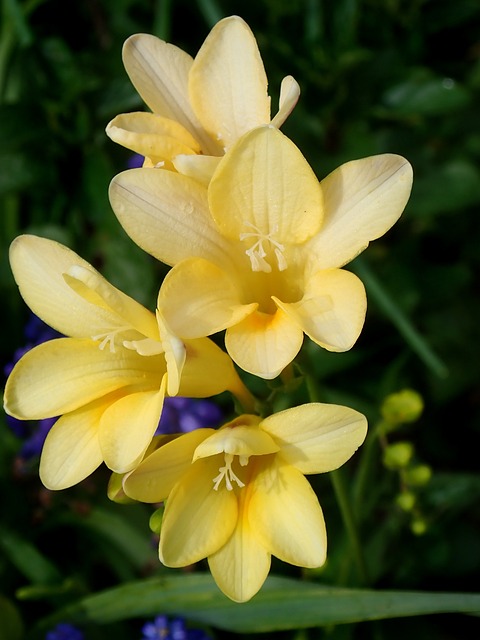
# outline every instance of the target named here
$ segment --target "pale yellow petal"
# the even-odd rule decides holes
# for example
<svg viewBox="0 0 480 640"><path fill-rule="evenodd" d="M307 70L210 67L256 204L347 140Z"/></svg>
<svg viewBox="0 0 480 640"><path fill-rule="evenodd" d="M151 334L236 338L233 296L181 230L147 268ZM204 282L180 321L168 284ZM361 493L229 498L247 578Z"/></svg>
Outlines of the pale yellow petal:
<svg viewBox="0 0 480 640"><path fill-rule="evenodd" d="M138 112L118 115L106 126L106 133L114 142L143 156L150 158L153 164L166 160L171 161L177 154L195 154L200 153L200 147L198 143L184 127L177 122L151 113L143 112Z"/></svg>
<svg viewBox="0 0 480 640"><path fill-rule="evenodd" d="M202 259L192 258L183 261L170 270L162 284L159 296L159 307L168 324L175 333L182 338L197 338L210 335L239 322L256 308L256 303L242 304L237 284L226 271L211 262Z"/></svg>
<svg viewBox="0 0 480 640"><path fill-rule="evenodd" d="M258 458L259 469L254 478L248 512L249 522L260 543L275 556L288 563L309 568L322 566L326 557L326 531L323 515L317 498L309 483L300 471L284 462L277 456L273 456L268 462Z"/></svg>
<svg viewBox="0 0 480 640"><path fill-rule="evenodd" d="M350 408L333 404L311 403L287 409L269 416L262 421L260 426L271 435L280 446L282 458L305 474L328 472L338 468L347 461L364 441L367 431L367 421L364 415Z"/></svg>
<svg viewBox="0 0 480 640"><path fill-rule="evenodd" d="M208 562L213 578L223 593L236 602L245 602L251 599L260 589L269 573L271 561L271 555L259 542L253 530L248 518L247 508L250 491L248 485L238 493L239 509L237 524L233 533L224 546L208 558Z"/></svg>
<svg viewBox="0 0 480 640"><path fill-rule="evenodd" d="M41 481L50 490L60 490L70 487L82 481L94 471L102 463L103 459L98 438L98 427L101 416L107 405L103 399L59 418L48 433L42 450L39 471Z"/></svg>
<svg viewBox="0 0 480 640"><path fill-rule="evenodd" d="M214 430L201 428L182 435L162 446L144 459L132 472L125 476L123 486L126 495L136 500L151 503L161 502L167 498L173 487L191 467L193 454L198 445L212 434Z"/></svg>
<svg viewBox="0 0 480 640"><path fill-rule="evenodd" d="M279 110L275 117L272 119L271 124L277 128L281 127L294 108L300 96L300 88L298 84L292 76L287 76L283 78L281 85L279 104Z"/></svg>
<svg viewBox="0 0 480 640"><path fill-rule="evenodd" d="M264 455L278 452L280 448L268 433L248 424L250 416L246 416L245 425L242 420L244 416L240 416L232 422L215 431L212 435L201 443L194 451L193 462L200 458L207 457L221 453L244 457L248 458L253 455Z"/></svg>
<svg viewBox="0 0 480 640"><path fill-rule="evenodd" d="M336 269L315 272L307 281L303 298L297 303L285 303L276 298L273 298L277 305L316 343L328 350L341 352L349 349L353 346L361 332L365 318L367 301L364 287L361 281L353 274L348 271Z"/></svg>
<svg viewBox="0 0 480 640"><path fill-rule="evenodd" d="M245 132L259 125L266 124L270 121L270 101L267 91L267 78L255 38L247 24L240 17L232 16L222 20L214 26L196 56L189 75L189 88L191 103L199 119L206 130L226 148L233 143Z"/></svg>
<svg viewBox="0 0 480 640"><path fill-rule="evenodd" d="M173 165L178 172L194 179L205 187L207 187L220 161L220 157L201 155L177 155L173 160Z"/></svg>
<svg viewBox="0 0 480 640"><path fill-rule="evenodd" d="M173 396L178 393L183 370L186 359L186 347L183 341L178 338L169 328L161 312L157 309L156 313L162 347L164 352L167 370L167 392L169 396Z"/></svg>
<svg viewBox="0 0 480 640"><path fill-rule="evenodd" d="M403 157L391 154L383 154L349 162L339 167L321 182L324 198L325 214L324 223L319 233L308 243L307 248L318 268L340 267L350 261L368 246L369 242L385 234L398 219L403 211L409 198L412 185L412 167Z"/></svg>
<svg viewBox="0 0 480 640"><path fill-rule="evenodd" d="M7 381L4 395L6 412L20 419L39 419L51 417L72 411L102 396L126 387L139 391L159 388L162 375L165 371L164 358L160 356L147 358L139 356L136 352L122 349L112 353L108 349L100 350L97 343L87 340L60 338L39 345L25 354L15 366Z"/></svg>
<svg viewBox="0 0 480 640"><path fill-rule="evenodd" d="M31 310L53 328L66 335L79 338L89 337L111 329L116 325L134 323L138 330L148 335L155 331L155 318L149 311L111 285L88 263L71 250L55 241L31 235L21 235L13 241L10 248L10 261L13 273L21 294ZM80 294L66 282L64 275L75 270L90 280ZM85 293L87 288L93 286L94 280L97 293L91 291ZM120 321L122 315L124 320Z"/></svg>
<svg viewBox="0 0 480 640"><path fill-rule="evenodd" d="M112 404L103 414L100 422L99 435L99 440L103 458L107 466L116 473L124 473L129 471L137 465L141 460L151 442L159 423L165 394L166 376L164 376L160 389L155 391L145 391L134 393L129 393Z"/></svg>
<svg viewBox="0 0 480 640"><path fill-rule="evenodd" d="M210 183L208 194L211 212L222 234L234 241L243 240L247 249L263 238L263 249L273 253L278 244L295 244L303 242L319 231L323 215L323 196L318 180L307 162L297 147L274 126L259 127L243 136L221 161Z"/></svg>
<svg viewBox="0 0 480 640"><path fill-rule="evenodd" d="M174 567L187 566L213 554L225 544L235 528L238 514L237 499L234 492L222 487L216 491L213 487L213 479L218 473L219 468L223 463L223 456L215 456L210 458L198 460L174 487L168 497L160 537L160 559L165 566Z"/></svg>
<svg viewBox="0 0 480 640"><path fill-rule="evenodd" d="M231 245L221 236L209 213L206 188L191 178L172 172L147 169L135 169L118 174L111 183L109 193L111 204L115 213L126 232L141 248L166 264L173 265L183 259L194 256L203 257L217 262L230 264Z"/></svg>
<svg viewBox="0 0 480 640"><path fill-rule="evenodd" d="M227 329L225 343L228 353L238 366L244 370L265 379L274 379L293 360L300 350L303 340L303 332L301 327L279 308L274 314L267 314L256 311L234 326Z"/></svg>
<svg viewBox="0 0 480 640"><path fill-rule="evenodd" d="M189 55L177 47L148 34L135 34L127 39L123 48L123 59L126 70L134 86L142 98L152 111L157 114L178 122L202 145L204 152L209 153L217 148L214 141L210 139L200 124L190 104L188 92L188 77L193 61Z"/></svg>

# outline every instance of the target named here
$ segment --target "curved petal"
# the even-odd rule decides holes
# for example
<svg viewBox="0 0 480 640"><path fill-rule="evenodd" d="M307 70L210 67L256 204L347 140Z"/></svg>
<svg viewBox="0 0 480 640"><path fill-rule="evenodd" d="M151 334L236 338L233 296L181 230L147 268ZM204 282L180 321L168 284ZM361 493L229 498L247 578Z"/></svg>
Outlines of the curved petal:
<svg viewBox="0 0 480 640"><path fill-rule="evenodd" d="M279 129L295 107L300 95L300 88L295 79L291 76L287 76L283 78L281 85L279 104L279 111L272 120L271 124Z"/></svg>
<svg viewBox="0 0 480 640"><path fill-rule="evenodd" d="M152 313L134 300L111 285L88 263L71 250L55 241L31 235L23 235L16 238L10 246L10 261L12 270L22 296L34 313L59 332L72 337L84 338L99 334L122 324L128 324L136 328L141 332L152 337L158 336L155 319ZM76 288L73 275L69 278L68 274L75 274L84 280Z"/></svg>
<svg viewBox="0 0 480 640"><path fill-rule="evenodd" d="M383 154L346 163L335 170L321 182L324 198L325 214L324 223L319 233L311 239L306 248L311 253L318 268L340 267L352 260L368 246L369 242L385 234L398 219L403 211L409 198L412 185L412 167L403 157L391 154Z"/></svg>
<svg viewBox="0 0 480 640"><path fill-rule="evenodd" d="M245 132L259 125L266 124L270 121L270 99L267 92L267 78L255 38L247 24L240 17L232 16L219 21L213 28L198 52L189 74L189 90L191 103L204 128L226 148L233 143Z"/></svg>
<svg viewBox="0 0 480 640"><path fill-rule="evenodd" d="M102 399L60 418L49 431L42 450L39 471L41 481L49 490L61 490L72 486L82 481L94 471L102 463L103 459L98 438L98 427L101 416L108 404Z"/></svg>
<svg viewBox="0 0 480 640"><path fill-rule="evenodd" d="M139 501L150 503L161 502L167 498L175 485L191 467L193 454L197 446L214 432L213 429L200 428L185 434L165 444L148 456L130 473L123 479L123 489L129 497Z"/></svg>
<svg viewBox="0 0 480 640"><path fill-rule="evenodd" d="M160 559L165 566L174 567L187 566L213 554L225 544L235 528L238 514L237 499L234 492L222 488L216 492L213 488L213 479L218 473L219 468L223 463L223 456L215 456L211 458L198 460L174 487L168 498L162 524L160 539Z"/></svg>
<svg viewBox="0 0 480 640"><path fill-rule="evenodd" d="M326 558L326 532L323 514L315 494L306 478L295 468L285 463L276 455L270 461L262 460L258 462L259 469L253 480L252 492L248 512L249 521L260 543L278 558L291 564L309 568L322 566Z"/></svg>
<svg viewBox="0 0 480 640"><path fill-rule="evenodd" d="M367 420L361 413L343 406L318 403L310 403L291 408L274 414L264 419L259 426L271 435L280 446L282 458L305 474L328 472L338 468L347 461L364 441L367 431Z"/></svg>
<svg viewBox="0 0 480 640"><path fill-rule="evenodd" d="M364 286L357 276L348 271L337 269L316 272L307 280L304 296L298 303L285 303L273 297L276 304L315 342L324 348L331 351L346 351L353 346L361 332L365 318L367 301Z"/></svg>
<svg viewBox="0 0 480 640"><path fill-rule="evenodd" d="M185 155L181 154L176 156L173 160L173 165L178 172L195 180L204 186L207 187L220 161L220 157L201 155Z"/></svg>
<svg viewBox="0 0 480 640"><path fill-rule="evenodd" d="M245 602L252 598L260 589L269 573L271 561L271 555L259 542L248 519L248 502L250 491L248 485L238 493L239 512L236 526L231 536L223 547L208 557L208 562L213 578L223 593L236 602Z"/></svg>
<svg viewBox="0 0 480 640"><path fill-rule="evenodd" d="M140 356L135 352L124 349L114 352L99 349L98 344L89 340L80 340L69 338L59 338L39 345L25 354L15 366L6 383L4 399L6 412L20 419L40 419L68 413L96 399L127 386L134 390L158 389L165 367L163 356L145 357Z"/></svg>
<svg viewBox="0 0 480 640"><path fill-rule="evenodd" d="M158 308L156 313L160 336L161 343L164 353L167 370L167 392L169 396L177 395L179 388L186 359L186 346L169 328Z"/></svg>
<svg viewBox="0 0 480 640"><path fill-rule="evenodd" d="M273 315L256 311L235 325L227 329L225 340L226 349L231 357L239 367L248 372L265 379L274 379L294 359L301 347L303 340L303 331L296 321L291 319L282 309L278 309Z"/></svg>
<svg viewBox="0 0 480 640"><path fill-rule="evenodd" d="M258 127L243 136L220 162L209 186L208 195L211 212L222 234L234 241L244 240L246 246L252 246L261 241L265 251L283 250L282 244L296 244L304 242L318 232L323 218L323 196L318 180L307 162L297 147L274 126Z"/></svg>
<svg viewBox="0 0 480 640"><path fill-rule="evenodd" d="M200 147L197 142L189 132L177 122L151 113L143 112L137 112L118 115L106 126L106 133L114 142L143 156L150 158L153 164L166 160L171 161L177 154L200 154Z"/></svg>
<svg viewBox="0 0 480 640"><path fill-rule="evenodd" d="M139 463L151 442L159 423L165 394L166 376L164 376L159 391L145 391L127 394L109 406L102 416L99 429L99 441L105 463L111 470L117 473L124 473L129 471Z"/></svg>
<svg viewBox="0 0 480 640"><path fill-rule="evenodd" d="M172 265L184 259L194 256L202 257L217 262L230 264L230 244L221 236L212 219L208 208L207 193L203 186L191 178L169 171L159 171L141 168L126 171L115 176L110 185L109 194L112 207L121 224L127 233L141 248L166 264Z"/></svg>
<svg viewBox="0 0 480 640"><path fill-rule="evenodd" d="M242 424L242 416L233 421L233 424L228 424L217 430L197 447L194 453L193 460L222 453L248 458L253 455L264 455L279 452L279 445L273 440L269 434L255 426L249 426Z"/></svg>
<svg viewBox="0 0 480 640"><path fill-rule="evenodd" d="M241 321L257 307L257 303L241 304L239 294L236 285L225 271L216 265L206 260L191 258L183 261L174 267L167 275L162 284L159 295L159 307L169 325L175 333L183 338L199 338L215 333Z"/></svg>
<svg viewBox="0 0 480 640"><path fill-rule="evenodd" d="M142 98L152 111L157 114L178 122L198 140L205 152L213 151L218 148L203 129L191 106L188 93L188 77L193 61L189 55L177 47L148 34L135 34L127 39L123 48L123 60L125 68L134 86Z"/></svg>

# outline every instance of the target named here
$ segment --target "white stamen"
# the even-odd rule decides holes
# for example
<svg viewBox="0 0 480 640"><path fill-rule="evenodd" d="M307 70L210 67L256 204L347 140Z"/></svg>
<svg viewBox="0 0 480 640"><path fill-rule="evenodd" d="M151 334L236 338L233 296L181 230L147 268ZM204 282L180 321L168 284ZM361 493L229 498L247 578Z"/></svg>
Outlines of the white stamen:
<svg viewBox="0 0 480 640"><path fill-rule="evenodd" d="M264 247L263 243L268 242L273 246L279 270L282 271L287 268L287 263L283 253L285 246L274 239L273 235L278 232L278 226L274 227L273 231L267 234L261 232L259 228L246 220L245 224L255 230L251 232L241 233L239 237L241 241L251 238L258 239L250 248L245 251L246 255L250 258L252 270L270 273L272 269L270 264L265 260L267 253Z"/></svg>
<svg viewBox="0 0 480 640"><path fill-rule="evenodd" d="M109 351L112 353L115 353L115 347L114 336L130 328L126 326L124 327L120 327L105 333L92 336L92 340L96 341L98 340L102 340L99 345L99 349L103 351L108 343L109 347Z"/></svg>
<svg viewBox="0 0 480 640"><path fill-rule="evenodd" d="M214 485L213 489L217 491L223 479L225 479L226 487L228 491L234 490L233 489L232 481L237 483L237 485L241 488L246 485L236 476L231 467L234 457L232 454L225 454L225 465L219 468L219 474L213 479ZM246 461L244 465L240 459L240 464L245 467ZM241 458L247 458L248 463L248 457L242 455Z"/></svg>
<svg viewBox="0 0 480 640"><path fill-rule="evenodd" d="M165 164L165 162L164 161L160 161L154 165L154 168L162 168Z"/></svg>

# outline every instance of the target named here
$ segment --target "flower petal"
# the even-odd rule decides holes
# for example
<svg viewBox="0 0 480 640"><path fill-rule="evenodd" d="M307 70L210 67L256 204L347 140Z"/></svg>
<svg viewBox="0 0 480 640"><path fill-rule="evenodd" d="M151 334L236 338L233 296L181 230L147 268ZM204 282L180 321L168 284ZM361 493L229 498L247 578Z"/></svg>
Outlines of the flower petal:
<svg viewBox="0 0 480 640"><path fill-rule="evenodd" d="M171 161L177 154L195 154L200 153L200 147L197 142L189 132L177 122L151 113L140 112L117 115L106 127L106 133L113 141L133 151L151 159L153 164L166 160Z"/></svg>
<svg viewBox="0 0 480 640"><path fill-rule="evenodd" d="M210 183L208 193L211 212L222 234L234 241L243 240L246 234L254 234L246 239L247 244L253 244L257 237L278 243L296 244L303 242L319 231L323 215L323 196L318 180L298 148L285 136L272 125L254 129L241 138L221 161Z"/></svg>
<svg viewBox="0 0 480 640"><path fill-rule="evenodd" d="M240 17L232 16L222 20L214 26L196 56L189 75L189 88L191 103L204 128L226 148L233 143L245 132L259 125L266 124L270 121L270 99L267 92L267 78L255 38L247 24Z"/></svg>
<svg viewBox="0 0 480 640"><path fill-rule="evenodd" d="M98 427L101 416L108 404L102 399L63 416L54 424L48 434L43 447L40 462L39 472L42 483L50 490L61 490L72 486L82 481L88 476L102 463L103 459L98 438Z"/></svg>
<svg viewBox="0 0 480 640"><path fill-rule="evenodd" d="M214 432L213 429L206 429L200 428L185 434L165 444L148 456L130 473L123 479L123 487L126 495L136 500L151 503L161 502L167 498L174 486L191 467L193 454L197 446Z"/></svg>
<svg viewBox="0 0 480 640"><path fill-rule="evenodd" d="M71 250L55 241L31 235L23 235L16 238L10 246L10 260L13 273L23 298L34 313L59 332L72 337L83 338L99 334L120 324L129 324L149 337L158 337L155 319L152 313L111 285L88 263ZM74 280L79 278L83 279L76 288ZM76 274L77 278L72 277L64 274Z"/></svg>
<svg viewBox="0 0 480 640"><path fill-rule="evenodd" d="M210 458L198 460L174 487L167 500L160 538L160 559L165 566L174 567L187 566L213 554L225 544L235 528L238 514L237 499L234 492L222 488L215 492L212 482L223 462L223 456L214 456Z"/></svg>
<svg viewBox="0 0 480 640"><path fill-rule="evenodd" d="M257 307L257 303L245 304L240 303L240 296L235 283L224 270L212 263L202 259L192 258L183 261L174 267L167 275L162 284L159 295L159 307L169 325L175 333L183 338L199 338L215 333L241 321Z"/></svg>
<svg viewBox="0 0 480 640"><path fill-rule="evenodd" d="M300 88L298 84L292 76L287 76L283 78L281 85L279 104L279 110L275 117L272 119L271 124L276 127L280 128L292 111L298 101L300 94Z"/></svg>
<svg viewBox="0 0 480 640"><path fill-rule="evenodd" d="M348 271L336 269L315 272L307 281L303 298L299 302L291 303L285 303L274 297L275 302L314 342L331 351L345 351L351 348L360 334L364 323L367 303L364 286L357 276Z"/></svg>
<svg viewBox="0 0 480 640"><path fill-rule="evenodd" d="M202 128L191 106L188 93L188 77L193 61L189 55L177 47L161 40L152 35L142 34L135 34L127 39L123 48L123 61L127 72L134 86L142 98L152 111L157 114L178 122L195 138L201 143L204 152L213 152L218 148Z"/></svg>
<svg viewBox="0 0 480 640"><path fill-rule="evenodd" d="M280 446L282 458L305 474L328 472L338 468L347 461L364 441L367 431L367 420L362 414L350 408L333 404L309 403L288 409L269 416L261 422L260 427L269 433Z"/></svg>
<svg viewBox="0 0 480 640"><path fill-rule="evenodd" d="M166 264L173 265L183 259L194 256L203 257L217 262L230 264L230 244L221 236L212 220L208 207L206 190L201 184L190 178L170 171L160 171L141 168L127 171L119 174L112 180L109 191L110 201L115 213L126 232L141 248Z"/></svg>
<svg viewBox="0 0 480 640"><path fill-rule="evenodd" d="M233 533L224 546L208 557L208 561L210 569L215 581L224 594L236 602L245 602L252 598L260 589L269 573L271 561L271 555L259 542L248 519L247 506L250 493L248 485L238 493L239 512L236 526Z"/></svg>
<svg viewBox="0 0 480 640"><path fill-rule="evenodd" d="M258 463L259 469L254 478L248 514L250 524L260 543L274 555L280 559L291 564L309 568L322 566L326 557L326 532L323 514L315 494L306 478L295 468L285 463L276 454L271 460L259 459Z"/></svg>
<svg viewBox="0 0 480 640"><path fill-rule="evenodd" d="M251 455L264 455L279 452L279 445L271 438L269 434L255 426L251 426L251 416L240 416L230 423L217 430L197 447L194 453L193 460L222 453L249 458Z"/></svg>
<svg viewBox="0 0 480 640"><path fill-rule="evenodd" d="M294 359L301 347L303 340L303 329L285 313L279 308L274 314L266 314L258 311L254 312L237 324L227 329L225 340L225 345L229 354L239 367L248 372L265 379L274 379Z"/></svg>
<svg viewBox="0 0 480 640"><path fill-rule="evenodd" d="M307 247L313 256L318 268L340 267L352 260L368 246L369 242L380 237L387 232L400 216L408 200L412 184L412 167L403 157L391 154L383 154L346 163L335 170L321 182L324 197L325 215L324 223L318 235L311 239Z"/></svg>
<svg viewBox="0 0 480 640"><path fill-rule="evenodd" d="M207 187L220 161L220 157L201 155L189 155L179 154L173 160L173 165L178 172L191 178L192 178L204 186Z"/></svg>
<svg viewBox="0 0 480 640"><path fill-rule="evenodd" d="M164 356L143 357L132 351L121 349L113 353L107 350L100 350L97 343L90 340L80 340L69 338L59 338L39 345L26 353L15 366L7 381L5 391L5 409L9 414L21 419L40 419L68 413L98 398L127 386L136 391L160 388L161 377L165 371Z"/></svg>
<svg viewBox="0 0 480 640"><path fill-rule="evenodd" d="M111 470L117 473L124 473L131 470L140 462L152 439L158 426L162 410L165 393L166 376L164 376L159 391L145 391L128 394L111 404L101 417L99 432L99 439L104 461Z"/></svg>

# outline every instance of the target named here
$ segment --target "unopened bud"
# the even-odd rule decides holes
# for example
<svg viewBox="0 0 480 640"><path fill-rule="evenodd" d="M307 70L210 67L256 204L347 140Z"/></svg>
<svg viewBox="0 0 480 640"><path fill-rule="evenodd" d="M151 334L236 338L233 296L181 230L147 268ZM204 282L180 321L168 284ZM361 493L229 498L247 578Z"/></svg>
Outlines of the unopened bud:
<svg viewBox="0 0 480 640"><path fill-rule="evenodd" d="M130 498L124 493L122 484L123 480L124 474L112 473L110 477L107 489L107 494L108 498L114 502L121 504L131 504L135 502L134 500Z"/></svg>
<svg viewBox="0 0 480 640"><path fill-rule="evenodd" d="M427 530L427 525L426 521L422 518L419 517L412 520L410 526L412 533L418 536L423 535Z"/></svg>
<svg viewBox="0 0 480 640"><path fill-rule="evenodd" d="M161 508L156 509L150 517L149 522L149 526L152 532L159 534L161 529L164 511L164 507L159 507Z"/></svg>
<svg viewBox="0 0 480 640"><path fill-rule="evenodd" d="M391 394L385 399L382 405L381 410L382 415L388 426L386 430L391 430L400 424L413 422L419 419L424 407L423 399L415 390L406 389L399 392Z"/></svg>
<svg viewBox="0 0 480 640"><path fill-rule="evenodd" d="M399 494L396 498L396 503L403 511L408 512L412 510L415 505L416 497L412 492L406 491Z"/></svg>
<svg viewBox="0 0 480 640"><path fill-rule="evenodd" d="M414 451L413 443L407 441L403 441L388 445L383 454L383 462L386 467L390 469L402 469L407 466L412 458Z"/></svg>
<svg viewBox="0 0 480 640"><path fill-rule="evenodd" d="M431 468L428 465L423 464L417 465L405 470L404 479L407 484L413 486L418 487L426 485L430 481L432 474Z"/></svg>

